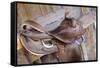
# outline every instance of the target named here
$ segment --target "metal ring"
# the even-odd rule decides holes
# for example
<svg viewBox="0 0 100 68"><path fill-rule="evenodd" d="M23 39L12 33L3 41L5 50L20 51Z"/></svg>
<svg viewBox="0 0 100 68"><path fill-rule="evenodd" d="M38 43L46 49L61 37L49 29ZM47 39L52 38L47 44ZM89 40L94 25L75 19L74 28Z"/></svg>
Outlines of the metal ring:
<svg viewBox="0 0 100 68"><path fill-rule="evenodd" d="M47 48L51 48L55 45L51 44L52 45L45 44L45 43L42 39L41 41L43 46Z"/></svg>

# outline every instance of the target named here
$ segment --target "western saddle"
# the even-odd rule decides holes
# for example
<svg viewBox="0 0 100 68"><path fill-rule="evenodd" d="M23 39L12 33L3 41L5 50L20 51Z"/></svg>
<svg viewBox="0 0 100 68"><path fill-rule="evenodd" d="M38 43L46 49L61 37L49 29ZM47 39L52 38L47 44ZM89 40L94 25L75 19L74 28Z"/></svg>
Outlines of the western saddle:
<svg viewBox="0 0 100 68"><path fill-rule="evenodd" d="M44 29L46 28L42 26L38 23L34 21L30 20L26 20L24 24L22 24L22 28L19 32L18 30L17 37L17 41L19 41L17 44L17 49L19 44L20 45L22 45L23 50L25 53L26 51L25 56L28 56L27 59L30 59L29 54L31 54L31 56L35 56L30 58L32 59L27 61L29 62L26 64L33 64L37 63L35 64L44 63L50 63L67 62L72 62L72 61L74 62L81 61L83 60L82 55L81 49L80 46L83 40L82 36L85 32L87 30L83 28L79 23L79 21L78 21L73 18L67 18L65 17L63 21L58 25L54 28L54 26L51 26L55 29L50 30ZM20 44L19 43L20 41ZM18 61L19 63L19 60Z"/></svg>

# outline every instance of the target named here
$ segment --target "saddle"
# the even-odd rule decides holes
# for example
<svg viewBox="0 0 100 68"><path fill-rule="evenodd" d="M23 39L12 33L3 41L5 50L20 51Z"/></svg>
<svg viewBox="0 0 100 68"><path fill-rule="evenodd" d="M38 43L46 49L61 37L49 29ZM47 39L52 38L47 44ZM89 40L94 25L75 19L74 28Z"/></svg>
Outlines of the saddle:
<svg viewBox="0 0 100 68"><path fill-rule="evenodd" d="M18 32L18 34L20 37L20 41L21 41L23 46L29 53L34 54L38 56L38 55L42 57L43 62L41 63L50 63L46 61L43 60L45 59L41 56L43 56L51 54L56 55L57 60L53 62L60 62L75 61L80 61L82 60L82 56L81 58L80 53L79 53L75 55L71 53L73 52L68 53L68 51L70 51L79 52L76 49L80 47L77 45L80 45L82 42L82 36L85 32L85 30L78 22L78 21L73 18L68 18L64 17L66 18L58 25L57 25L55 29L51 30L48 31L47 29L34 21L30 20L26 20L24 24L22 24L22 30ZM72 57L74 56L77 58L75 58L70 59L68 58L72 56L67 56L69 55L73 55ZM77 48L75 49L73 48Z"/></svg>

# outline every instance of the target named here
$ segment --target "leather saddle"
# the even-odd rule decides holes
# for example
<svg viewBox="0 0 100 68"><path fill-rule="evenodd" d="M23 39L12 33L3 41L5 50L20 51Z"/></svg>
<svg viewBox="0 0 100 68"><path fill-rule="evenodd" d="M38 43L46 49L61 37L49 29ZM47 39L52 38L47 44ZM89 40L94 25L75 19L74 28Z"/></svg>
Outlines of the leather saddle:
<svg viewBox="0 0 100 68"><path fill-rule="evenodd" d="M64 51L64 48L68 45L70 44L71 46L71 44L75 46L78 45L80 45L82 42L82 36L85 32L85 28L84 30L83 28L79 23L78 25L78 21L72 18L65 18L58 27L57 25L56 28L50 31L51 30L47 31L48 30L44 29L44 27L34 21L30 20L26 20L24 24L22 24L22 30L17 33L20 35L20 39L22 43L24 48L29 52L36 55L46 55L59 52L63 55ZM67 60L64 59L60 62L65 61Z"/></svg>

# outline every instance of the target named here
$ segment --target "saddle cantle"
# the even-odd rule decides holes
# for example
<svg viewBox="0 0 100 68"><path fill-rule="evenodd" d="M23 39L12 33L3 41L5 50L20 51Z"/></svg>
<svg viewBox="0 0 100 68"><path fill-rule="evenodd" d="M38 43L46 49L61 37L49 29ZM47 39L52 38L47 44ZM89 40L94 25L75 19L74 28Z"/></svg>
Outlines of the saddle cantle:
<svg viewBox="0 0 100 68"><path fill-rule="evenodd" d="M28 51L33 54L40 55L44 55L56 52L58 51L57 46L53 44L51 38L52 40L52 37L45 33L43 29L39 24L34 22L35 21L27 20L26 23L25 22L22 26L22 30L20 34L20 37L22 38L20 38L24 48ZM51 42L48 42L49 41Z"/></svg>

